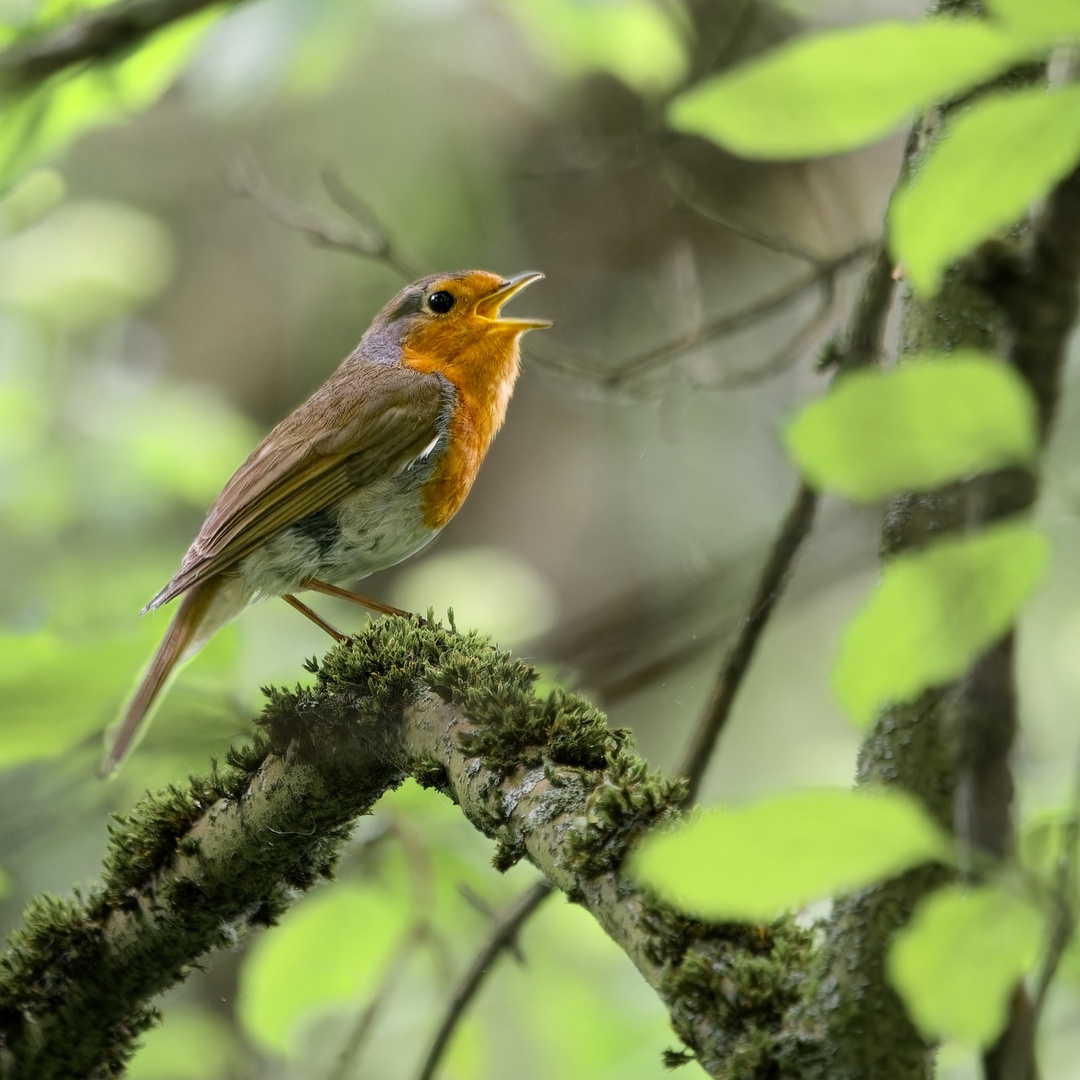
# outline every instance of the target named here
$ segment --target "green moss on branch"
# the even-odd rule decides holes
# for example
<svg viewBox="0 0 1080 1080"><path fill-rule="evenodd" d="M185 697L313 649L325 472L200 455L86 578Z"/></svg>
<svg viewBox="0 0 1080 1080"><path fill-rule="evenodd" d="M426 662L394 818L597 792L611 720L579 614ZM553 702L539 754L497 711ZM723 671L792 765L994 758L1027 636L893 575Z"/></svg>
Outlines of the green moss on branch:
<svg viewBox="0 0 1080 1080"><path fill-rule="evenodd" d="M700 924L657 903L620 872L623 858L641 833L678 811L684 786L649 771L626 732L608 729L604 716L575 694L535 695L536 673L475 634L457 635L402 619L383 619L315 665L314 687L270 691L257 737L219 770L143 800L128 817L113 822L101 884L75 900L42 899L29 907L25 926L0 961L0 1077L42 1079L120 1075L137 1038L156 1018L148 1003L214 949L227 947L251 927L271 925L294 899L332 872L338 853L356 818L410 774L454 799L472 823L495 841L498 867L529 857L555 885L591 911L668 1004L676 1031L713 1076L772 1077L788 1008L801 992L809 947L807 935L788 924L767 928Z"/></svg>

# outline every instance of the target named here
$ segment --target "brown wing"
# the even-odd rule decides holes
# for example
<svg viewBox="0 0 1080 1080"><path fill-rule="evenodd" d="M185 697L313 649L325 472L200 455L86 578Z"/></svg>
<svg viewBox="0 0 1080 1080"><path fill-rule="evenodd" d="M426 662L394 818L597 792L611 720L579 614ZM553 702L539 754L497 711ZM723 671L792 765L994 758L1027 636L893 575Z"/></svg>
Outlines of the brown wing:
<svg viewBox="0 0 1080 1080"><path fill-rule="evenodd" d="M440 434L440 414L450 403L451 386L442 377L388 364L374 364L354 355L314 395L283 420L253 452L223 488L172 580L147 606L147 610L159 607L207 576L234 565L283 528L327 506L360 487L394 473L422 454Z"/></svg>

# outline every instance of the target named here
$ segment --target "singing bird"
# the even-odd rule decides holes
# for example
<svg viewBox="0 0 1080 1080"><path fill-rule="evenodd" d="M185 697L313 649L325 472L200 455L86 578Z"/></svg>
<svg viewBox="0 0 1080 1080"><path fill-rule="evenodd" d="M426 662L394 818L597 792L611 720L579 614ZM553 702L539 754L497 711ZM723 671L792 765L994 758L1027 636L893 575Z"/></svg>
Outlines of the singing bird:
<svg viewBox="0 0 1080 1080"><path fill-rule="evenodd" d="M500 316L505 301L544 275L533 271L508 279L480 270L427 276L404 289L379 312L358 345L326 383L271 431L224 486L172 579L146 606L145 613L182 596L180 607L125 710L100 770L106 776L120 764L172 672L252 601L278 595L337 638L343 637L293 595L303 589L341 596L385 612L402 613L332 584L359 579L405 560L433 540L463 504L487 450L503 422L520 367L520 337L527 331L551 326L548 320Z"/></svg>

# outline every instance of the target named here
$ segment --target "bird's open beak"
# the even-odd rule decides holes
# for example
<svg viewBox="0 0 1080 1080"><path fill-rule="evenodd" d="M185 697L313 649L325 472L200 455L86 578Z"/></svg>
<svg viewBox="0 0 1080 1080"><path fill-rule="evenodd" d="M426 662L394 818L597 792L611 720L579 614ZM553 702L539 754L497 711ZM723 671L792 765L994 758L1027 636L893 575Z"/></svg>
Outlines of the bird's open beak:
<svg viewBox="0 0 1080 1080"><path fill-rule="evenodd" d="M551 327L553 322L543 319L500 317L500 309L510 298L530 284L543 278L543 274L539 272L526 272L505 281L496 289L477 303L476 308L477 315L497 323L502 328L512 328L522 332L533 329L541 329Z"/></svg>

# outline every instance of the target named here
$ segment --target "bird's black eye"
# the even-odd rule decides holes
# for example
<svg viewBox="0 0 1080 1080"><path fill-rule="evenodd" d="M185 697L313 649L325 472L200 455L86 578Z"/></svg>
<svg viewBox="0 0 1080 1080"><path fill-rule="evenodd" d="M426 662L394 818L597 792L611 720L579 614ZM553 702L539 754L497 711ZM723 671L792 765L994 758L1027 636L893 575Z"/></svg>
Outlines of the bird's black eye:
<svg viewBox="0 0 1080 1080"><path fill-rule="evenodd" d="M431 311L441 314L450 311L455 303L455 297L449 292L442 289L431 294L428 298L428 305Z"/></svg>

